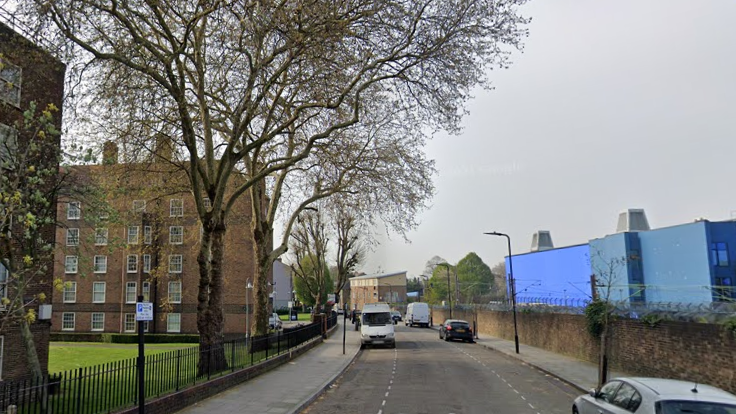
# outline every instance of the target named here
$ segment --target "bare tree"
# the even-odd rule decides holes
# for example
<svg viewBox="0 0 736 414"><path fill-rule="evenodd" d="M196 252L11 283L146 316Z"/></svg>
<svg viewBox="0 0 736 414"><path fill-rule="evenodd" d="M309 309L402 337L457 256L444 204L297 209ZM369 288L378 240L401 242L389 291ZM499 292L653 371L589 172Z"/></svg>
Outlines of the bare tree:
<svg viewBox="0 0 736 414"><path fill-rule="evenodd" d="M198 327L202 344L211 344L223 338L222 291L223 236L227 229L226 219L236 199L248 193L253 205L252 224L256 262L254 296L257 334L267 331L267 276L274 260L287 250L286 242L272 249L273 226L288 174L317 147L337 149L335 135L363 119L368 102L378 102L397 111L394 119L408 130L425 131L441 128L457 132L464 105L474 87L487 85L486 68L508 66L508 47L519 47L526 21L516 10L525 0L459 0L446 2L369 0L333 3L320 0L277 2L252 1L232 2L190 2L179 0L113 3L92 0L26 0L23 4L32 5L89 58L85 69L86 102L94 102L95 115L105 134L118 136L131 157L151 149L154 136L167 136L182 161L168 160L187 172L203 228L199 265ZM285 234L302 208L331 193L316 185L313 195L296 204ZM203 204L204 197L211 199L211 208Z"/></svg>
<svg viewBox="0 0 736 414"><path fill-rule="evenodd" d="M291 267L294 275L299 281L297 285L312 297L314 301L313 314L320 314L327 290L333 288L327 284L331 280L328 276L329 270L326 262L328 238L326 230L326 226L323 222L321 213L317 211L307 211L301 215L291 235L291 250L295 258L294 263Z"/></svg>
<svg viewBox="0 0 736 414"><path fill-rule="evenodd" d="M340 303L339 295L351 275L363 259L365 252L365 246L361 243L365 236L361 237L361 235L368 235L368 229L362 226L357 212L352 210L341 200L337 200L333 205L332 213L336 247L335 257L336 267L336 282L335 287L336 303Z"/></svg>

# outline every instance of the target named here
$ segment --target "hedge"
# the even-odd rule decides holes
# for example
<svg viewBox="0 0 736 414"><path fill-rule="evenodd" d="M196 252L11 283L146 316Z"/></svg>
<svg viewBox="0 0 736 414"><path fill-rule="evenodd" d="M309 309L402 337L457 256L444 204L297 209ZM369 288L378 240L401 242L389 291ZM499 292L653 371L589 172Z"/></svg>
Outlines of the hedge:
<svg viewBox="0 0 736 414"><path fill-rule="evenodd" d="M55 342L92 342L115 343L129 344L138 342L138 334L97 333L51 333L50 337L50 341ZM199 335L195 334L145 334L144 339L146 343L199 343Z"/></svg>

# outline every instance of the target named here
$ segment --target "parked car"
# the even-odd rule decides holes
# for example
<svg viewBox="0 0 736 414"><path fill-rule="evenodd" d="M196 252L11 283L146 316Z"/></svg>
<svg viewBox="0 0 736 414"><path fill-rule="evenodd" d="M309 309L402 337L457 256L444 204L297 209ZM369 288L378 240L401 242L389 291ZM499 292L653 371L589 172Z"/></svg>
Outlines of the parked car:
<svg viewBox="0 0 736 414"><path fill-rule="evenodd" d="M629 377L631 378L617 378L607 383L598 391L594 389L590 390L589 394L583 395L575 399L572 409L572 414L613 414L626 413L647 414L672 414L689 413L712 414L736 414L736 396L718 388L711 386L688 381L653 378Z"/></svg>
<svg viewBox="0 0 736 414"><path fill-rule="evenodd" d="M396 324L400 321L402 321L402 317L400 312L398 311L391 311L391 315L394 322Z"/></svg>
<svg viewBox="0 0 736 414"><path fill-rule="evenodd" d="M472 329L467 321L454 319L447 319L440 328L439 333L439 338L448 341L455 339L460 339L466 342L473 342L473 333Z"/></svg>
<svg viewBox="0 0 736 414"><path fill-rule="evenodd" d="M280 319L279 315L276 313L272 313L272 314L269 318L269 328L278 330L282 329L282 322Z"/></svg>
<svg viewBox="0 0 736 414"><path fill-rule="evenodd" d="M339 307L337 309L337 314L339 315L343 315L344 313L344 309Z"/></svg>

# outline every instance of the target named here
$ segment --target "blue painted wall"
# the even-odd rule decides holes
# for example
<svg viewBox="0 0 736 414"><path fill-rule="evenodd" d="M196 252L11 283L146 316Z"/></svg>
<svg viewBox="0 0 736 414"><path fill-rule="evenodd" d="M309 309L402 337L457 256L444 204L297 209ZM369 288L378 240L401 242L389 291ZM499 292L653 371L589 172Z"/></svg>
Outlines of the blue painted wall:
<svg viewBox="0 0 736 414"><path fill-rule="evenodd" d="M591 259L591 272L596 275L598 286L598 293L601 298L616 302L628 302L629 295L629 262L628 258L631 233L616 233L618 234L609 235L599 239L594 239L589 242Z"/></svg>
<svg viewBox="0 0 736 414"><path fill-rule="evenodd" d="M731 221L727 222L710 222L706 223L706 231L707 235L711 274L712 276L712 285L717 286L724 286L720 289L713 289L712 293L714 301L736 297L733 287L736 283L735 277L736 275L736 222ZM719 243L717 242L726 243L728 255L728 266L719 266L713 259L711 249L712 243Z"/></svg>
<svg viewBox="0 0 736 414"><path fill-rule="evenodd" d="M646 292L648 302L710 303L713 298L709 287L711 283L709 246L706 229L707 222L696 222L687 224L638 233L641 245L643 273L647 287Z"/></svg>
<svg viewBox="0 0 736 414"><path fill-rule="evenodd" d="M578 300L589 299L591 294L590 279L590 260L588 244L572 246L512 256L513 270L516 281L517 298L520 303L541 301L552 298L559 299ZM509 272L509 260L506 256L506 271Z"/></svg>

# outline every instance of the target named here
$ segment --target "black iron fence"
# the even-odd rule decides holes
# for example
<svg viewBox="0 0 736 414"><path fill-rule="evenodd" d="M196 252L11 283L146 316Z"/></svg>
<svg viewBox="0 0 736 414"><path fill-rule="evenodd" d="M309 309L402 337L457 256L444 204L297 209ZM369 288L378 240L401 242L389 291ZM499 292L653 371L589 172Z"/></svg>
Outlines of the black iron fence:
<svg viewBox="0 0 736 414"><path fill-rule="evenodd" d="M137 404L138 381L137 368L137 357L125 360L54 374L47 378L18 381L0 381L0 413L8 412L13 407L20 414L89 414L108 413ZM182 349L146 356L144 386L146 399L158 397L259 363L278 356L323 334L325 328L329 329L337 323L337 318L333 316L327 319L326 324L315 323L265 336L238 339L211 346L202 346Z"/></svg>

